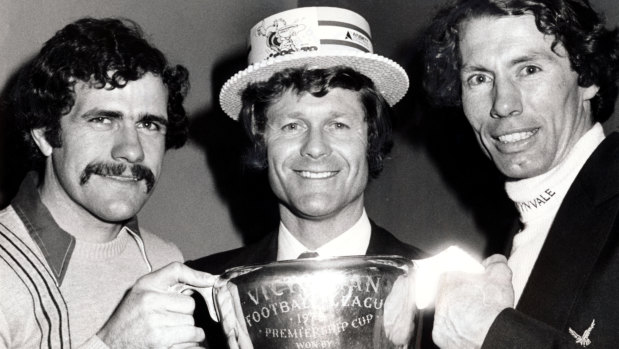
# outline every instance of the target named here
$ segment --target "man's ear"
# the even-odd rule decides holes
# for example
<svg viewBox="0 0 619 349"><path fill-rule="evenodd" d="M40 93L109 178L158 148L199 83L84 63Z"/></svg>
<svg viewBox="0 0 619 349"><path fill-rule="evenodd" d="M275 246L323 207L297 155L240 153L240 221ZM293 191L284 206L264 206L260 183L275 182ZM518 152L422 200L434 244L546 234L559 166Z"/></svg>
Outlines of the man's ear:
<svg viewBox="0 0 619 349"><path fill-rule="evenodd" d="M252 103L251 112L250 116L251 115L250 119L251 125L251 133L255 136L258 132L255 120L255 113L254 106Z"/></svg>
<svg viewBox="0 0 619 349"><path fill-rule="evenodd" d="M47 130L46 128L35 128L30 131L33 139L37 145L43 155L46 157L50 156L52 153L53 148L48 142L45 137L45 134Z"/></svg>
<svg viewBox="0 0 619 349"><path fill-rule="evenodd" d="M593 98L596 95L600 88L597 85L593 84L592 85L588 87L584 87L584 95L583 93L584 100L589 100Z"/></svg>
<svg viewBox="0 0 619 349"><path fill-rule="evenodd" d="M251 132L254 137L260 134L258 131L258 128L255 122L255 120L252 116L251 123Z"/></svg>

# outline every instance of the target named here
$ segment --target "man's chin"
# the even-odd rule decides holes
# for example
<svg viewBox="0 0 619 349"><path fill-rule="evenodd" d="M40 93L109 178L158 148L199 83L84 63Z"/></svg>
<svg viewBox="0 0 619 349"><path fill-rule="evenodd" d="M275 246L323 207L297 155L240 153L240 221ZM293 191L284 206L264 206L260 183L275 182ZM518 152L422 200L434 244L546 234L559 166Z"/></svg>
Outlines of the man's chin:
<svg viewBox="0 0 619 349"><path fill-rule="evenodd" d="M112 223L121 223L130 219L137 215L144 203L139 204L134 202L120 202L116 201L107 205L102 205L91 210L92 214L102 221Z"/></svg>
<svg viewBox="0 0 619 349"><path fill-rule="evenodd" d="M509 179L514 180L518 180L535 177L544 173L550 170L543 167L543 166L528 164L510 164L505 164L497 165L499 171Z"/></svg>
<svg viewBox="0 0 619 349"><path fill-rule="evenodd" d="M306 202L295 207L295 211L301 216L310 219L321 219L331 217L335 215L339 211L337 207L332 207L333 202L325 201L314 201L310 202Z"/></svg>

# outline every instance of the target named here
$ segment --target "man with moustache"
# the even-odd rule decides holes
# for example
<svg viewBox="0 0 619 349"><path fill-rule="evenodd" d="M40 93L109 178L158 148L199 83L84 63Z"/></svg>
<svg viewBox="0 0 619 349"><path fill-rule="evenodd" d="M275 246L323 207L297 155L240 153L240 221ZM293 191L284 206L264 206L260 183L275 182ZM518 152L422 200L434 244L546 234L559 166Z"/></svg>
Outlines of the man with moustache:
<svg viewBox="0 0 619 349"><path fill-rule="evenodd" d="M506 192L520 212L520 228L515 233L508 257L493 255L484 262L486 270L482 275L450 274L445 276L437 299L433 336L435 343L445 348L612 348L619 342L619 277L619 133L605 136L601 123L611 116L617 95L618 51L617 29L609 31L587 0L457 0L439 12L431 28L427 53L425 87L437 103L444 105L461 105L482 149L506 177Z"/></svg>
<svg viewBox="0 0 619 349"><path fill-rule="evenodd" d="M364 193L369 177L377 177L383 167L383 160L391 146L390 106L398 102L408 89L408 79L403 69L393 61L372 53L368 24L360 15L348 10L318 7L291 10L268 17L252 28L249 58L250 66L229 79L219 95L223 110L232 118L240 121L251 141L247 163L255 168L267 171L271 187L279 202L280 224L278 229L251 245L209 256L188 263L191 267L217 274L233 266L261 264L296 258L305 253L324 257L389 254L401 255L411 259L421 257L420 250L402 242L369 219L364 206ZM295 50L281 50L277 43L261 34L260 28L281 20L295 24ZM219 331L211 322L206 332L211 348L221 348L226 339L216 336Z"/></svg>
<svg viewBox="0 0 619 349"><path fill-rule="evenodd" d="M21 73L12 94L15 122L25 141L34 170L27 175L11 205L0 213L0 348L130 348L198 344L204 337L203 330L193 326L193 299L169 290L179 282L202 287L212 285L210 275L194 271L181 264L182 256L177 247L138 226L136 215L151 194L160 175L165 149L182 147L187 137L187 118L182 104L188 88L188 72L183 66L170 66L162 53L145 40L138 25L128 20L85 18L69 24L54 35Z"/></svg>

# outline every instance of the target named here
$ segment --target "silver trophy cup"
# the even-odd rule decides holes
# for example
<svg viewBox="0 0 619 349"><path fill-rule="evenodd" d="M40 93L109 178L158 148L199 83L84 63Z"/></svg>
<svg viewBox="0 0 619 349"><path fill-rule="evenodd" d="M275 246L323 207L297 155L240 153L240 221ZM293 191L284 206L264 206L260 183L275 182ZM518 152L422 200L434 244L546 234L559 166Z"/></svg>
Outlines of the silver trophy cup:
<svg viewBox="0 0 619 349"><path fill-rule="evenodd" d="M449 270L482 271L483 267L459 249L452 247L437 256L423 260L413 261L397 256L352 256L328 258L316 258L281 261L263 265L238 267L227 270L212 288L195 288L187 285L181 290L192 289L200 292L206 301L212 318L221 323L232 347L268 349L331 348L378 349L408 348L415 338L415 331L419 316L419 308L427 306L432 300L440 273Z"/></svg>

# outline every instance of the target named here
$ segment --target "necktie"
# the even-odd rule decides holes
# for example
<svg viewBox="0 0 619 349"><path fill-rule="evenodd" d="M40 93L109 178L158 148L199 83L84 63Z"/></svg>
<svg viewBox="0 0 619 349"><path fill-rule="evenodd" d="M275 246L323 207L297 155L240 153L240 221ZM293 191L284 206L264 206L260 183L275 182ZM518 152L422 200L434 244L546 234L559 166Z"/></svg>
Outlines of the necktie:
<svg viewBox="0 0 619 349"><path fill-rule="evenodd" d="M304 252L300 254L297 258L297 259L314 258L319 256L320 255L316 252L311 252L307 251L309 252Z"/></svg>

